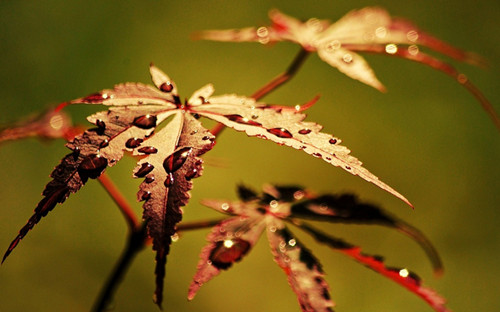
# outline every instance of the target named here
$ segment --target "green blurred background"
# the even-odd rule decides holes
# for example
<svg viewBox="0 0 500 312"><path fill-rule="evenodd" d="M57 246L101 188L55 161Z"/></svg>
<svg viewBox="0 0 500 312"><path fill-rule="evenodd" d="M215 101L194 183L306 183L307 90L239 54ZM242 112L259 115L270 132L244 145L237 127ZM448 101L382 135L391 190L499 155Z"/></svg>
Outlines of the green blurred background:
<svg viewBox="0 0 500 312"><path fill-rule="evenodd" d="M207 154L204 176L196 180L190 205L185 208L185 221L219 217L198 203L203 198L235 198L235 185L242 182L258 189L264 182L301 184L322 192L355 192L365 200L376 203L421 229L434 243L445 262L445 276L435 280L426 257L416 244L398 233L377 227L321 225L324 230L363 246L366 252L385 255L388 265L411 268L449 300L449 307L456 311L497 311L499 305L500 209L500 135L473 97L453 80L425 66L384 56L372 55L365 56L389 91L386 95L342 75L313 55L293 80L264 100L271 103L296 105L321 93L321 100L309 112L309 120L325 125L325 131L339 136L368 169L409 198L415 206L415 211L382 190L304 153L230 131L223 131L214 150ZM182 98L211 81L219 94L233 92L247 96L286 68L299 48L288 42L272 46L192 41L188 38L195 30L239 27L267 24L267 11L273 7L302 19L314 17L336 20L351 9L380 4L396 16L406 17L427 31L463 49L475 51L491 61L490 69L482 69L452 62L478 86L499 110L500 2L493 1L274 1L0 1L0 101L1 105L0 124L8 123L52 105L128 81L149 82L148 64L153 61L176 81ZM92 181L41 221L0 268L0 311L88 311L123 247L127 227L117 208L96 181ZM204 286L192 303L185 299L208 229L187 233L174 246L168 259L165 298L165 311L299 311L297 301L280 269L275 265L264 238L244 261ZM33 211L50 172L67 151L62 140L45 142L29 139L0 146L0 249L6 248ZM322 261L338 311L432 311L422 300L400 287L328 248L317 245L298 230L294 230ZM151 299L154 287L154 254L146 249L137 257L114 298L114 311L158 311ZM134 161L128 157L108 172L133 203L139 182L130 178ZM76 123L82 124L95 107L76 106L68 109Z"/></svg>

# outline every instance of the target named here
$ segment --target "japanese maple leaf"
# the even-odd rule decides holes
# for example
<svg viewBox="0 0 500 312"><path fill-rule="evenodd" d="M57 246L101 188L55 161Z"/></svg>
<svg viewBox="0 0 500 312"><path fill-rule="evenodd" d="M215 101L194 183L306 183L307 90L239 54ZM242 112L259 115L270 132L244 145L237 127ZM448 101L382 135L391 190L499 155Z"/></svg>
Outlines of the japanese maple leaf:
<svg viewBox="0 0 500 312"><path fill-rule="evenodd" d="M491 104L485 97L466 77L449 64L421 51L419 46L424 46L458 60L480 65L485 63L480 57L472 53L460 50L422 31L407 20L391 17L388 12L381 8L375 7L369 7L358 10L353 10L332 25L329 21L312 18L305 22L300 21L273 9L269 14L272 24L258 28L252 27L240 29L202 31L195 36L204 39L220 41L251 42L258 42L265 44L281 41L289 41L299 44L308 52L317 52L320 58L343 73L352 78L360 81L381 91L385 91L385 87L377 78L365 59L356 52L364 52L377 53L401 57L425 64L452 77L465 87L473 94L493 120L496 126L500 129L500 119Z"/></svg>
<svg viewBox="0 0 500 312"><path fill-rule="evenodd" d="M363 253L360 248L342 240L321 232L299 219L305 219L338 223L382 225L396 229L416 240L426 251L436 272L442 271L442 265L437 252L421 232L402 221L389 215L381 209L373 205L360 202L355 196L347 194L341 195L327 195L315 196L299 187L284 187L266 186L263 194L259 195L246 187L240 186L239 190L241 201L232 202L221 200L203 200L203 204L232 217L222 221L214 227L207 237L208 244L202 249L196 272L189 289L188 299L192 300L200 287L222 271L227 269L247 255L258 240L261 234L265 231L276 263L280 266L287 275L290 286L295 293L302 311L330 311L334 304L330 299L328 283L324 280L324 273L318 260L298 239L287 227L286 222L292 223L313 236L316 240L329 246L334 249L343 253L371 269L403 286L422 298L438 312L450 311L445 307L445 300L431 289L423 286L419 277L413 272L403 269L385 266L381 256L374 256Z"/></svg>
<svg viewBox="0 0 500 312"><path fill-rule="evenodd" d="M5 141L16 140L31 137L37 137L43 139L50 139L72 137L72 133L74 130L71 126L71 120L69 116L62 111L55 109L49 109L41 114L13 124L0 128L0 143Z"/></svg>
<svg viewBox="0 0 500 312"><path fill-rule="evenodd" d="M122 158L125 151L141 157L134 171L134 177L143 179L137 197L143 203L143 217L147 225L147 232L153 241L153 248L156 252L156 283L155 300L160 305L162 301L162 292L166 261L175 227L182 217L181 207L188 203L193 179L202 175L202 160L198 157L214 147L215 137L196 119L202 116L217 121L229 127L247 134L301 150L373 183L408 203L404 197L364 168L359 160L350 155L346 147L339 145L340 140L320 131L322 127L316 123L304 122L305 115L296 110L276 106L269 107L250 98L234 95L212 96L214 89L211 83L196 91L188 101L181 102L175 83L159 69L151 64L150 71L154 86L137 83L126 83L71 101L67 103L100 104L110 106L108 110L94 114L87 119L97 127L77 136L66 146L73 151L64 158L51 174L53 180L48 183L43 193L44 198L38 204L33 215L11 244L4 256L3 261L28 232L58 203L62 203L70 194L78 191L90 179L99 177L107 167L113 166ZM163 121L165 126L154 132Z"/></svg>

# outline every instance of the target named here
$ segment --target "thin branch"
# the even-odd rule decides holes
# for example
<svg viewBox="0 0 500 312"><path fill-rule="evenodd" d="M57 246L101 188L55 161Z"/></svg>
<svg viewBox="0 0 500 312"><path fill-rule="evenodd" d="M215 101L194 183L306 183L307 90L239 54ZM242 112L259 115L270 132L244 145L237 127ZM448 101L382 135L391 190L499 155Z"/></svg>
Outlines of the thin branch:
<svg viewBox="0 0 500 312"><path fill-rule="evenodd" d="M297 55L286 71L282 73L276 77L267 84L254 93L251 97L256 100L258 100L277 88L289 80L294 76L305 60L310 53L306 50L302 48Z"/></svg>
<svg viewBox="0 0 500 312"><path fill-rule="evenodd" d="M147 235L146 234L146 224L144 223L129 233L127 245L123 252L112 273L109 277L106 283L102 289L92 309L93 312L100 312L108 309L114 294L118 286L135 256L144 248Z"/></svg>
<svg viewBox="0 0 500 312"><path fill-rule="evenodd" d="M257 101L266 95L273 91L293 77L301 66L309 54L310 53L306 50L302 48L301 49L287 69L287 70L276 77L264 86L254 93L251 97ZM213 127L210 132L217 137L223 130L225 127L223 124L219 123Z"/></svg>
<svg viewBox="0 0 500 312"><path fill-rule="evenodd" d="M200 221L187 223L183 223L179 224L176 228L178 232L192 230L215 226L216 225L222 221L226 219L224 218L220 219L204 221Z"/></svg>
<svg viewBox="0 0 500 312"><path fill-rule="evenodd" d="M131 206L118 189L106 173L104 173L97 179L117 205L122 213L128 225L131 232L135 231L137 229L141 226Z"/></svg>

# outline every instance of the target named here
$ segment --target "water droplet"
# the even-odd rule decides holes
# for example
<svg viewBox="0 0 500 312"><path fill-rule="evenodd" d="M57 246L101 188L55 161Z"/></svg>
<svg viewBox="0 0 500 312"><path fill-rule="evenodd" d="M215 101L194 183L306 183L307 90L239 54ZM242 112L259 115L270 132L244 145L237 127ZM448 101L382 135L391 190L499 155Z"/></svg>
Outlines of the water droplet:
<svg viewBox="0 0 500 312"><path fill-rule="evenodd" d="M398 49L397 45L395 44L387 44L385 47L385 49L386 53L390 54L394 54L397 53Z"/></svg>
<svg viewBox="0 0 500 312"><path fill-rule="evenodd" d="M319 158L323 157L322 156L322 154L320 153L313 153L312 156Z"/></svg>
<svg viewBox="0 0 500 312"><path fill-rule="evenodd" d="M139 128L144 129L148 129L152 128L156 126L157 118L156 116L147 114L147 115L140 116L135 118L133 122L133 124Z"/></svg>
<svg viewBox="0 0 500 312"><path fill-rule="evenodd" d="M189 181L197 176L198 172L199 171L195 168L193 168L193 169L186 173L185 178Z"/></svg>
<svg viewBox="0 0 500 312"><path fill-rule="evenodd" d="M144 200L149 200L151 197L151 192L148 191L148 192L143 193L141 197L141 198L144 202Z"/></svg>
<svg viewBox="0 0 500 312"><path fill-rule="evenodd" d="M332 52L340 48L341 46L341 42L338 40L332 40L334 41L330 41L326 46L326 50L329 52Z"/></svg>
<svg viewBox="0 0 500 312"><path fill-rule="evenodd" d="M176 242L178 241L180 237L178 233L173 233L175 234L171 235L171 238L172 242Z"/></svg>
<svg viewBox="0 0 500 312"><path fill-rule="evenodd" d="M291 245L289 246L294 247L296 244L297 243L295 239L291 238L293 239L291 239L288 241L288 245Z"/></svg>
<svg viewBox="0 0 500 312"><path fill-rule="evenodd" d="M233 115L225 115L223 116L234 122L240 123L241 124L257 126L259 126L263 125L257 122L241 116L242 115L235 114L231 114Z"/></svg>
<svg viewBox="0 0 500 312"><path fill-rule="evenodd" d="M408 47L408 51L410 55L414 56L418 54L419 52L419 47L416 45L411 45Z"/></svg>
<svg viewBox="0 0 500 312"><path fill-rule="evenodd" d="M350 64L353 60L353 56L351 54L347 53L343 55L342 59L346 64Z"/></svg>
<svg viewBox="0 0 500 312"><path fill-rule="evenodd" d="M381 26L382 27L378 27L375 31L375 34L377 38L384 39L382 38L386 37L387 33L387 29L385 27Z"/></svg>
<svg viewBox="0 0 500 312"><path fill-rule="evenodd" d="M232 239L227 239L223 241L216 242L214 247L211 252L209 256L209 261L211 261L213 266L219 269L226 269L230 267L233 263L238 261L249 251L251 246L249 242L240 238L234 238Z"/></svg>
<svg viewBox="0 0 500 312"><path fill-rule="evenodd" d="M160 89L162 92L169 93L173 90L173 86L170 82L166 82L160 85Z"/></svg>
<svg viewBox="0 0 500 312"><path fill-rule="evenodd" d="M108 139L103 140L99 145L99 148L104 148L108 146L109 144L109 143Z"/></svg>
<svg viewBox="0 0 500 312"><path fill-rule="evenodd" d="M155 181L155 180L154 176L149 176L145 178L144 181L144 182L149 184Z"/></svg>
<svg viewBox="0 0 500 312"><path fill-rule="evenodd" d="M276 233L277 228L274 226L270 226L269 229L269 231L274 233L275 231Z"/></svg>
<svg viewBox="0 0 500 312"><path fill-rule="evenodd" d="M104 99L101 93L95 93L91 94L82 99L83 104L84 103L88 103L92 104L97 103L102 103L102 102Z"/></svg>
<svg viewBox="0 0 500 312"><path fill-rule="evenodd" d="M100 119L98 119L97 121L96 119L95 125L99 128L103 130L106 128L106 125L104 121Z"/></svg>
<svg viewBox="0 0 500 312"><path fill-rule="evenodd" d="M146 163L143 163L138 171L134 174L135 176L140 178L145 176L149 173L154 169L154 166L149 163L145 162Z"/></svg>
<svg viewBox="0 0 500 312"><path fill-rule="evenodd" d="M81 152L80 148L79 147L75 147L73 150L73 158L75 162L78 158Z"/></svg>
<svg viewBox="0 0 500 312"><path fill-rule="evenodd" d="M164 182L165 187L167 187L167 188L173 185L174 181L174 177L173 174L169 173L168 175L167 173L166 180Z"/></svg>
<svg viewBox="0 0 500 312"><path fill-rule="evenodd" d="M78 168L79 171L82 176L87 177L94 179L100 176L103 170L107 167L108 163L107 159L97 154L92 154L85 157L80 164Z"/></svg>
<svg viewBox="0 0 500 312"><path fill-rule="evenodd" d="M143 139L139 138L131 138L126 141L125 146L128 148L135 148L139 146L140 146L143 141Z"/></svg>
<svg viewBox="0 0 500 312"><path fill-rule="evenodd" d="M255 137L266 140L269 139L264 135L260 134L256 134L258 135L255 135Z"/></svg>
<svg viewBox="0 0 500 312"><path fill-rule="evenodd" d="M227 211L230 207L231 206L227 203L223 203L221 206L221 209L225 211Z"/></svg>
<svg viewBox="0 0 500 312"><path fill-rule="evenodd" d="M270 39L269 38L269 32L267 28L265 27L259 27L256 32L258 37L258 41L262 44L266 44L268 43Z"/></svg>
<svg viewBox="0 0 500 312"><path fill-rule="evenodd" d="M299 134L304 135L311 133L312 130L308 129L302 129L298 131Z"/></svg>
<svg viewBox="0 0 500 312"><path fill-rule="evenodd" d="M332 144L336 144L337 143L337 139L333 138L331 138L330 140L329 138L329 143Z"/></svg>
<svg viewBox="0 0 500 312"><path fill-rule="evenodd" d="M460 84L464 84L467 83L468 79L466 75L464 74L460 74L457 76L457 80Z"/></svg>
<svg viewBox="0 0 500 312"><path fill-rule="evenodd" d="M416 42L417 41L419 36L418 32L414 30L410 30L407 34L407 36L406 34L408 40L412 42Z"/></svg>
<svg viewBox="0 0 500 312"><path fill-rule="evenodd" d="M293 136L289 131L283 128L271 128L273 129L269 129L266 131L278 137L283 138L292 138Z"/></svg>
<svg viewBox="0 0 500 312"><path fill-rule="evenodd" d="M149 146L145 146L147 147L143 147L139 149L138 148L138 152L146 154L154 154L158 152L158 151L155 147Z"/></svg>
<svg viewBox="0 0 500 312"><path fill-rule="evenodd" d="M192 151L192 147L185 147L178 150L166 158L163 163L163 166L166 172L169 173L174 172L180 168L185 162Z"/></svg>
<svg viewBox="0 0 500 312"><path fill-rule="evenodd" d="M296 200L300 200L304 198L305 196L305 192L301 190L300 190L293 192L293 198Z"/></svg>

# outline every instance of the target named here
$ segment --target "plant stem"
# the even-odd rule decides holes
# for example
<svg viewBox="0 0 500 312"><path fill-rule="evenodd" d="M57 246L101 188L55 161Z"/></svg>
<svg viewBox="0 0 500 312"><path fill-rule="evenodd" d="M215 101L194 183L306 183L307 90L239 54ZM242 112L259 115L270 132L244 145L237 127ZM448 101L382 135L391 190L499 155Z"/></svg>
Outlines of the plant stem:
<svg viewBox="0 0 500 312"><path fill-rule="evenodd" d="M309 54L310 53L306 50L302 48L301 49L287 69L287 70L276 77L253 94L251 97L257 101L263 97L276 89L280 86L285 83L293 77L301 66ZM225 127L223 124L219 123L210 130L213 135L218 136L222 131Z"/></svg>
<svg viewBox="0 0 500 312"><path fill-rule="evenodd" d="M97 179L111 197L120 209L129 227L130 232L132 232L141 227L141 226L131 206L130 205L106 173L104 173Z"/></svg>
<svg viewBox="0 0 500 312"><path fill-rule="evenodd" d="M146 239L146 226L144 222L142 225L129 232L127 245L108 280L102 289L101 292L92 309L93 312L100 312L108 309L112 298L118 285L122 280L127 270L135 256L137 254L143 249L145 245L144 243Z"/></svg>
<svg viewBox="0 0 500 312"><path fill-rule="evenodd" d="M199 221L187 223L182 223L177 226L177 232L200 229L217 225L219 223L225 219L223 218L221 219L212 220L204 221Z"/></svg>
<svg viewBox="0 0 500 312"><path fill-rule="evenodd" d="M258 100L277 88L289 80L294 76L305 60L309 53L306 49L301 48L301 49L287 69L287 70L276 77L267 84L254 93L251 97L256 100Z"/></svg>

